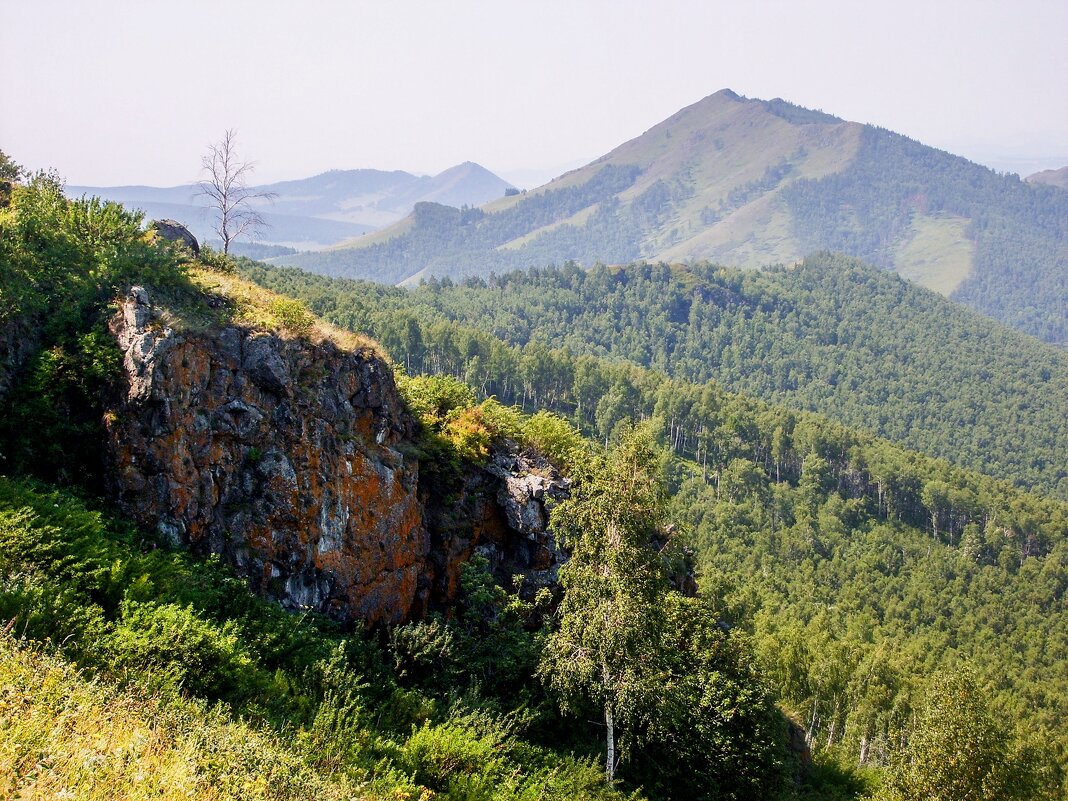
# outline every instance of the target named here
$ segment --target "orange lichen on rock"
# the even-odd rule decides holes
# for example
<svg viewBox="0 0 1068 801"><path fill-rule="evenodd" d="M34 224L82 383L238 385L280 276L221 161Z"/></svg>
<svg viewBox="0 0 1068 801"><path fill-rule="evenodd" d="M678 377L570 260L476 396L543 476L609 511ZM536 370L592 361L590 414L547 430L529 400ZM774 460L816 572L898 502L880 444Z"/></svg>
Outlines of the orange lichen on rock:
<svg viewBox="0 0 1068 801"><path fill-rule="evenodd" d="M480 547L505 579L532 566L544 583L553 580L560 555L547 532L546 497L566 491L566 482L545 462L497 447L485 468L471 467L451 507L420 486L418 462L404 455L417 425L400 400L390 367L369 348L350 352L326 338L281 337L265 330L233 325L198 331L169 329L144 288L134 287L111 320L111 330L124 354L126 396L107 419L112 497L139 523L157 530L176 545L204 554L219 554L260 593L292 609L313 609L346 621L393 624L422 615L430 605L455 599L462 564Z"/></svg>
<svg viewBox="0 0 1068 801"><path fill-rule="evenodd" d="M123 350L128 386L124 406L109 424L110 453L116 464L114 495L129 513L176 543L200 552L222 554L262 592L293 608L314 608L344 619L359 618L372 622L398 622L425 605L430 582L424 575L429 540L417 494L418 464L408 463L395 446L411 436L414 424L397 395L389 367L368 352L345 352L328 340L312 343L233 326L209 333L179 333L159 326L146 290L134 288L111 323L112 331Z"/></svg>

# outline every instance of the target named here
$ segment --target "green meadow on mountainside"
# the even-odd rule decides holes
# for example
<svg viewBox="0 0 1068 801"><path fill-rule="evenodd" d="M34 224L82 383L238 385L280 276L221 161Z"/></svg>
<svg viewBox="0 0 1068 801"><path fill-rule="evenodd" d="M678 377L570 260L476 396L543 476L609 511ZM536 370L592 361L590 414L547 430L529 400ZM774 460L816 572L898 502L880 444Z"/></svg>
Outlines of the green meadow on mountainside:
<svg viewBox="0 0 1068 801"><path fill-rule="evenodd" d="M743 267L795 262L820 249L840 252L895 271L1014 328L1057 345L1068 341L1064 310L1068 300L1068 194L1057 188L1002 174L886 130L847 121L780 100L747 99L725 89L690 106L586 166L533 190L468 209L421 203L406 221L327 251L281 257L275 261L328 275L413 284L421 278L478 276L576 261L586 266L646 259L672 262L710 260Z"/></svg>

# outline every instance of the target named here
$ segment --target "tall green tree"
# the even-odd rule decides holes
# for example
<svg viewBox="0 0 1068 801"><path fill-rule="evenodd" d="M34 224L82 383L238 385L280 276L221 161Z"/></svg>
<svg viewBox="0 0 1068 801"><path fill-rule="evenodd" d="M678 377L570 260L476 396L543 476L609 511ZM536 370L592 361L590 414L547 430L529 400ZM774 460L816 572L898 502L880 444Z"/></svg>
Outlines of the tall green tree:
<svg viewBox="0 0 1068 801"><path fill-rule="evenodd" d="M578 476L573 497L553 509L552 527L572 554L560 571L564 595L559 611L559 626L549 637L538 672L566 711L576 712L592 702L603 711L606 736L606 776L612 781L618 761L617 730L633 734L638 726L648 723L667 670L660 645L665 617L662 612L669 587L660 557L650 542L663 524L667 497L661 476L659 452L647 427L629 428L611 453L590 460ZM629 745L624 735L619 745Z"/></svg>
<svg viewBox="0 0 1068 801"><path fill-rule="evenodd" d="M7 181L11 182L19 180L23 173L23 169L1 150L0 152L0 181Z"/></svg>
<svg viewBox="0 0 1068 801"><path fill-rule="evenodd" d="M899 760L892 778L876 797L877 801L1005 801L1053 798L1054 792L1034 753L1018 746L992 713L974 673L965 668L957 671L941 673L935 676L907 747Z"/></svg>

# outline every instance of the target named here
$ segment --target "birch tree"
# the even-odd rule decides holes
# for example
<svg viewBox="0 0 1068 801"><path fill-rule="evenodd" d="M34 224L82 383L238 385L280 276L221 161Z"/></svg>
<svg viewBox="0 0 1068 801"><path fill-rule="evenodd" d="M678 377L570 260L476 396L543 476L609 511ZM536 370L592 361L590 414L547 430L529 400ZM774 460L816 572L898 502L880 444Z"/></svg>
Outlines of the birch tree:
<svg viewBox="0 0 1068 801"><path fill-rule="evenodd" d="M1056 769L1033 743L1019 743L993 711L975 673L967 666L953 671L942 671L932 679L927 698L906 747L893 766L889 779L875 797L875 801L1034 801L1062 798Z"/></svg>
<svg viewBox="0 0 1068 801"><path fill-rule="evenodd" d="M664 598L669 589L663 565L650 540L663 523L666 502L657 449L646 426L629 430L611 454L592 460L580 474L572 497L555 508L552 517L553 530L571 552L570 560L560 569L564 595L559 611L559 627L548 639L539 670L544 681L557 696L564 710L578 712L592 702L602 711L605 731L605 772L611 783L629 736L653 714L658 694L664 683L661 647Z"/></svg>
<svg viewBox="0 0 1068 801"><path fill-rule="evenodd" d="M199 183L198 195L207 198L208 206L216 215L215 231L222 241L224 254L228 254L231 243L238 237L256 232L264 227L265 223L256 206L257 202L271 200L276 197L276 193L258 192L248 186L248 179L256 163L240 159L237 149L236 131L228 128L219 142L209 145L208 153L202 158L202 170L205 177Z"/></svg>

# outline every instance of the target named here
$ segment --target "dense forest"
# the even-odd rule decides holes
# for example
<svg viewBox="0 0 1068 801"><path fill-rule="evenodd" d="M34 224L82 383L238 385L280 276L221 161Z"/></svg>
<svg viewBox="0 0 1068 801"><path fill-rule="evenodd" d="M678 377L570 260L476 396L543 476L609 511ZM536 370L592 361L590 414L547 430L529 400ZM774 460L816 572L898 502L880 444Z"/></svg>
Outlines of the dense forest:
<svg viewBox="0 0 1068 801"><path fill-rule="evenodd" d="M448 320L441 312L426 317L425 299L449 289L438 286L407 294L353 283L350 294L323 279L245 265L244 272L300 296L330 319L371 331L409 370L461 377L482 393L527 408L554 409L605 442L632 418L650 418L662 442L680 458L673 468L673 517L691 532L704 587L739 617L731 623L750 632L777 693L804 724L810 741L853 764L891 763L916 718L929 677L971 663L1000 720L1028 721L1057 740L1057 760L1063 762L1068 745L1059 734L1067 700L1063 595L1068 582L1068 506L1021 490L1007 483L927 457L816 416L726 392L713 383L694 384L622 362L550 348L536 340L522 347L507 345L492 335ZM618 271L595 272L594 280L625 279ZM508 276L536 286L538 275ZM530 293L552 296L547 286Z"/></svg>
<svg viewBox="0 0 1068 801"><path fill-rule="evenodd" d="M81 793L86 797L368 798L373 799L758 798L1062 798L1068 749L1062 722L1068 710L1065 590L1068 585L1068 505L818 416L613 358L554 347L534 337L521 346L456 321L418 300L423 293L334 284L244 262L243 274L280 284L335 323L376 336L394 359L399 388L420 425L418 452L437 498L455 494L456 472L505 440L543 452L573 481L571 495L552 509L552 527L570 553L557 590L527 599L495 583L477 557L464 569L459 604L403 626L353 630L311 612L291 614L255 596L216 559L201 560L124 520L107 502L96 441L122 362L103 325L115 296L134 281L156 287L173 310L172 323L263 325L299 337L312 319L302 304L266 293L257 301L206 294L235 279L232 262L207 250L200 262L140 231L139 218L112 204L65 199L54 177L0 187L0 332L18 334L23 367L3 375L0 498L0 740L1 792ZM700 592L683 592L694 569Z"/></svg>
<svg viewBox="0 0 1068 801"><path fill-rule="evenodd" d="M572 403L585 409L611 398L581 385L580 355L626 360L676 378L701 383L708 381L798 409L815 411L914 448L1019 484L1068 498L1068 360L1059 350L1008 330L895 276L840 257L820 254L795 268L742 271L707 265L689 267L641 264L624 268L596 267L586 272L572 265L455 282L432 279L410 292L369 284L328 279L293 270L248 265L245 274L268 287L303 298L316 312L346 326L372 329L412 370L432 369L436 326L453 320L491 335L463 348L463 359L478 385L498 349L494 337L523 348L522 366L494 368L506 383L482 388L522 403L558 402L566 382L576 382ZM549 395L524 392L527 371L543 369L557 377L540 381Z"/></svg>

